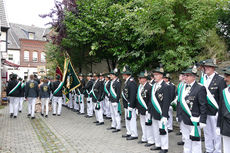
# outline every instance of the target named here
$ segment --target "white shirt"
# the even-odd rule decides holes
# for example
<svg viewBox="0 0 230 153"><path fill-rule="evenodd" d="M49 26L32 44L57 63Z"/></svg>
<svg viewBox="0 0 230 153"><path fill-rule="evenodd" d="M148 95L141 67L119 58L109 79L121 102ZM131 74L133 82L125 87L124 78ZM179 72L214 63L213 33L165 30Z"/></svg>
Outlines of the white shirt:
<svg viewBox="0 0 230 153"><path fill-rule="evenodd" d="M156 91L162 83L164 81L162 80L158 82L156 82L156 85L154 91Z"/></svg>
<svg viewBox="0 0 230 153"><path fill-rule="evenodd" d="M216 73L211 74L209 77L206 73L205 76L206 80L205 85L206 87L210 87L209 86L212 80Z"/></svg>

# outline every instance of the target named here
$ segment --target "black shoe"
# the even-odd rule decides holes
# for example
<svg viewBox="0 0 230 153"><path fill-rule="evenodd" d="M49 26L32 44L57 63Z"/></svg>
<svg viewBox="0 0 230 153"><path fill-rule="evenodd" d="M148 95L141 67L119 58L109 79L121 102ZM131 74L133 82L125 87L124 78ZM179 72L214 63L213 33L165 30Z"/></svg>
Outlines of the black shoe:
<svg viewBox="0 0 230 153"><path fill-rule="evenodd" d="M35 117L31 117L31 119L35 119Z"/></svg>
<svg viewBox="0 0 230 153"><path fill-rule="evenodd" d="M41 116L43 116L45 115L41 113Z"/></svg>
<svg viewBox="0 0 230 153"><path fill-rule="evenodd" d="M148 147L155 145L153 144L148 143L143 146Z"/></svg>
<svg viewBox="0 0 230 153"><path fill-rule="evenodd" d="M183 133L180 132L176 133L176 135L183 135L181 134Z"/></svg>
<svg viewBox="0 0 230 153"><path fill-rule="evenodd" d="M112 131L112 133L116 133L122 130L118 129L115 129L117 130Z"/></svg>
<svg viewBox="0 0 230 153"><path fill-rule="evenodd" d="M107 115L103 114L104 117Z"/></svg>
<svg viewBox="0 0 230 153"><path fill-rule="evenodd" d="M110 117L105 117L105 119L109 120L110 119L112 118Z"/></svg>
<svg viewBox="0 0 230 153"><path fill-rule="evenodd" d="M20 114L22 111L19 111Z"/></svg>
<svg viewBox="0 0 230 153"><path fill-rule="evenodd" d="M169 151L166 149L162 150L158 153L167 153Z"/></svg>
<svg viewBox="0 0 230 153"><path fill-rule="evenodd" d="M78 115L84 115L86 113L81 113Z"/></svg>
<svg viewBox="0 0 230 153"><path fill-rule="evenodd" d="M212 153L210 152L206 152L206 151L203 153Z"/></svg>
<svg viewBox="0 0 230 153"><path fill-rule="evenodd" d="M109 127L109 128L106 129L108 130L112 130L117 128L112 127Z"/></svg>
<svg viewBox="0 0 230 153"><path fill-rule="evenodd" d="M168 129L168 133L169 133L173 132L173 130Z"/></svg>
<svg viewBox="0 0 230 153"><path fill-rule="evenodd" d="M138 139L138 137L134 137L130 136L131 137L127 137L126 140L133 140Z"/></svg>
<svg viewBox="0 0 230 153"><path fill-rule="evenodd" d="M126 135L122 135L122 138L126 138L132 136L130 135L124 134Z"/></svg>
<svg viewBox="0 0 230 153"><path fill-rule="evenodd" d="M54 116L56 116L56 114L51 114Z"/></svg>
<svg viewBox="0 0 230 153"><path fill-rule="evenodd" d="M102 125L105 123L103 122L99 122L101 123L96 123L97 126Z"/></svg>
<svg viewBox="0 0 230 153"><path fill-rule="evenodd" d="M59 113L57 116L61 116Z"/></svg>
<svg viewBox="0 0 230 153"><path fill-rule="evenodd" d="M17 118L17 116L14 116L14 118Z"/></svg>
<svg viewBox="0 0 230 153"><path fill-rule="evenodd" d="M146 142L148 141L143 141L141 140L137 142L139 143L138 144L148 143Z"/></svg>
<svg viewBox="0 0 230 153"><path fill-rule="evenodd" d="M45 115L46 118L48 118L48 115Z"/></svg>
<svg viewBox="0 0 230 153"><path fill-rule="evenodd" d="M161 150L161 147L153 147L151 148L149 149L151 150Z"/></svg>
<svg viewBox="0 0 230 153"><path fill-rule="evenodd" d="M184 145L184 142L182 141L178 142L177 141L177 145Z"/></svg>
<svg viewBox="0 0 230 153"><path fill-rule="evenodd" d="M89 116L87 115L83 116L87 118Z"/></svg>
<svg viewBox="0 0 230 153"><path fill-rule="evenodd" d="M95 121L92 123L99 123L99 121Z"/></svg>
<svg viewBox="0 0 230 153"><path fill-rule="evenodd" d="M13 117L13 113L11 113L10 116L11 119Z"/></svg>
<svg viewBox="0 0 230 153"><path fill-rule="evenodd" d="M89 116L86 118L92 118L94 116Z"/></svg>
<svg viewBox="0 0 230 153"><path fill-rule="evenodd" d="M31 115L32 114L28 114L27 117L30 117Z"/></svg>

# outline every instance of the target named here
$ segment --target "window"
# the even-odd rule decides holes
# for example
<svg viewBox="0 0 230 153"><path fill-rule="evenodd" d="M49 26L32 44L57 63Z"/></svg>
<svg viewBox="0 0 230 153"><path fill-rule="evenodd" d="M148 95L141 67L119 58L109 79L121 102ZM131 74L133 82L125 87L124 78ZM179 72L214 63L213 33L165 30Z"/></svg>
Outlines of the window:
<svg viewBox="0 0 230 153"><path fill-rule="evenodd" d="M45 53L43 51L41 54L41 62L46 62L45 55Z"/></svg>
<svg viewBox="0 0 230 153"><path fill-rule="evenodd" d="M8 54L8 60L13 60L13 54Z"/></svg>
<svg viewBox="0 0 230 153"><path fill-rule="evenodd" d="M38 52L33 52L33 62L38 62Z"/></svg>
<svg viewBox="0 0 230 153"><path fill-rule="evenodd" d="M29 61L29 51L24 51L24 61L27 62Z"/></svg>
<svg viewBox="0 0 230 153"><path fill-rule="evenodd" d="M35 38L35 33L31 32L29 32L29 39L30 39L34 40Z"/></svg>

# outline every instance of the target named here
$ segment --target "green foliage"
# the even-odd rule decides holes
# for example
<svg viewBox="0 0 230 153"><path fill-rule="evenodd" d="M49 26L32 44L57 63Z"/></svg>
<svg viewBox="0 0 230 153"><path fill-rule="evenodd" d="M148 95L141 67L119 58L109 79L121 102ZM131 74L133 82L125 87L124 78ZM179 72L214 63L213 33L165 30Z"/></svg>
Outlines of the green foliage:
<svg viewBox="0 0 230 153"><path fill-rule="evenodd" d="M211 58L214 52L219 60L224 60L223 56L226 52L226 47L224 41L215 33L218 19L225 6L225 1L221 0L131 0L77 0L77 6L78 14L67 11L65 13L65 18L64 22L67 36L63 39L61 44L68 52L72 58L73 64L80 68L84 65L89 65L106 59L110 70L118 65L120 67L126 64L130 65L131 69L136 73L144 69L150 70L162 63L167 71L178 71L183 69L200 59L205 58Z"/></svg>

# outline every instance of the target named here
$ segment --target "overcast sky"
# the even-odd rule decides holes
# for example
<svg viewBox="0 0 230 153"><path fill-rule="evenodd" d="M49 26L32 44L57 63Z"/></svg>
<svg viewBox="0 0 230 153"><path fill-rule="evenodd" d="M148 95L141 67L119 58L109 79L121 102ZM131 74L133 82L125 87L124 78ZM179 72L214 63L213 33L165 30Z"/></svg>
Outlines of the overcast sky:
<svg viewBox="0 0 230 153"><path fill-rule="evenodd" d="M8 18L9 22L21 24L30 25L34 25L40 27L45 27L45 24L49 22L49 19L45 18L41 18L40 19L39 14L46 14L50 12L50 9L54 8L54 0L5 0L6 5L6 9L8 16Z"/></svg>

